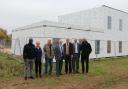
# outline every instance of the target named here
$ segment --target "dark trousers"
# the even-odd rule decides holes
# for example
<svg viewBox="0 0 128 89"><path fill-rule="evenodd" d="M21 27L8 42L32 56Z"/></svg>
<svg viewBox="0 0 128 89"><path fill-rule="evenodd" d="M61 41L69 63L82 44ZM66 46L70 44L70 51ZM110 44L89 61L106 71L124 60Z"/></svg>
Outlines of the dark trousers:
<svg viewBox="0 0 128 89"><path fill-rule="evenodd" d="M25 59L24 63L25 61L24 73L24 77L28 77L28 71L30 71L30 77L34 76L33 75L33 69L34 59Z"/></svg>
<svg viewBox="0 0 128 89"><path fill-rule="evenodd" d="M68 72L71 73L72 73L72 69L71 60L71 56L70 55L66 55L65 58L65 71L66 75Z"/></svg>
<svg viewBox="0 0 128 89"><path fill-rule="evenodd" d="M47 74L48 73L48 69L49 67L49 75L53 74L52 73L53 63L53 59L47 58L45 58L45 74Z"/></svg>
<svg viewBox="0 0 128 89"><path fill-rule="evenodd" d="M56 60L56 76L59 77L60 73L60 63L59 65L60 60Z"/></svg>
<svg viewBox="0 0 128 89"><path fill-rule="evenodd" d="M87 58L83 58L81 59L82 67L82 73L84 73L85 71L85 64L84 63L86 62L86 73L88 73L89 69L89 57L85 57Z"/></svg>
<svg viewBox="0 0 128 89"><path fill-rule="evenodd" d="M59 62L59 63L60 75L62 73L63 63L63 56Z"/></svg>
<svg viewBox="0 0 128 89"><path fill-rule="evenodd" d="M79 72L79 54L75 53L73 55L72 65L73 73L75 73Z"/></svg>
<svg viewBox="0 0 128 89"><path fill-rule="evenodd" d="M35 72L37 76L39 74L41 77L42 69L42 65L41 61L35 61Z"/></svg>

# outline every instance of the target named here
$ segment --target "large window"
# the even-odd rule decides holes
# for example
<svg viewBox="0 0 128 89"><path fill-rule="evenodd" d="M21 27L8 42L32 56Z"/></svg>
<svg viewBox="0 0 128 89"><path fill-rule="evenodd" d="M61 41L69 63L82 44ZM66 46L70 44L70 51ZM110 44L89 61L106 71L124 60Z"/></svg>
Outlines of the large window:
<svg viewBox="0 0 128 89"><path fill-rule="evenodd" d="M123 22L121 18L119 21L119 30L122 31L123 29Z"/></svg>
<svg viewBox="0 0 128 89"><path fill-rule="evenodd" d="M111 53L111 40L108 40L107 43L107 53Z"/></svg>
<svg viewBox="0 0 128 89"><path fill-rule="evenodd" d="M95 40L95 54L100 54L100 40Z"/></svg>
<svg viewBox="0 0 128 89"><path fill-rule="evenodd" d="M112 28L112 17L110 16L108 16L107 21L107 28L110 29Z"/></svg>
<svg viewBox="0 0 128 89"><path fill-rule="evenodd" d="M119 53L122 53L122 41L119 41Z"/></svg>

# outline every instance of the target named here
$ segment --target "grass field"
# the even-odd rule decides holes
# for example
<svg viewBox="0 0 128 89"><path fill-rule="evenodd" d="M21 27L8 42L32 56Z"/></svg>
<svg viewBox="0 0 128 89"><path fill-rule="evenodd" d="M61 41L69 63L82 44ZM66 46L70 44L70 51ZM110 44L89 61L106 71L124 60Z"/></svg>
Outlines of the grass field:
<svg viewBox="0 0 128 89"><path fill-rule="evenodd" d="M21 58L14 58L10 55L6 54L0 54L0 89L128 89L128 57L112 58L106 59L102 59L95 61L90 61L90 72L88 76L87 76L84 74L79 74L63 75L59 77L61 78L56 78L55 73L55 68L52 76L43 76L43 78L41 79L37 79L24 81L23 74L23 62L19 59Z"/></svg>

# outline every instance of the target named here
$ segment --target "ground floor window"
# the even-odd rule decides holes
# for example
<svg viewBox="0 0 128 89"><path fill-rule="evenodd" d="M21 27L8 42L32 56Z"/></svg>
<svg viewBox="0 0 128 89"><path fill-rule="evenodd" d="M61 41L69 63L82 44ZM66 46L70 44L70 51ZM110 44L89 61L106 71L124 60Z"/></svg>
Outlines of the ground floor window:
<svg viewBox="0 0 128 89"><path fill-rule="evenodd" d="M107 43L107 53L111 53L111 40L108 40Z"/></svg>
<svg viewBox="0 0 128 89"><path fill-rule="evenodd" d="M95 40L95 54L100 54L100 40Z"/></svg>
<svg viewBox="0 0 128 89"><path fill-rule="evenodd" d="M119 53L122 53L122 41L119 41Z"/></svg>

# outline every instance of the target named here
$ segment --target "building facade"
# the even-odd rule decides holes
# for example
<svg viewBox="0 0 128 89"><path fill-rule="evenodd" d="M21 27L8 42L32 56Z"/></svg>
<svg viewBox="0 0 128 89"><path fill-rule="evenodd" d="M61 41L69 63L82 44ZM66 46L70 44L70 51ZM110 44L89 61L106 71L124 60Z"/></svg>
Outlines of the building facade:
<svg viewBox="0 0 128 89"><path fill-rule="evenodd" d="M33 24L19 28L13 30L12 35L12 52L13 54L22 55L23 47L28 41L29 38L33 38L34 40L34 44L36 41L40 41L42 48L45 43L46 43L47 39L52 39L54 43L54 39L58 38L62 39L64 41L65 38L70 38L72 42L74 38L79 39L87 38L90 43L91 43L92 47L92 52L90 58L110 57L117 56L123 56L128 55L128 38L127 40L128 34L128 24L127 26L128 20L128 13L120 10L116 9L103 5L103 6L96 8L95 8L88 10L77 12L65 15L59 16L58 18L58 22L45 21Z"/></svg>

